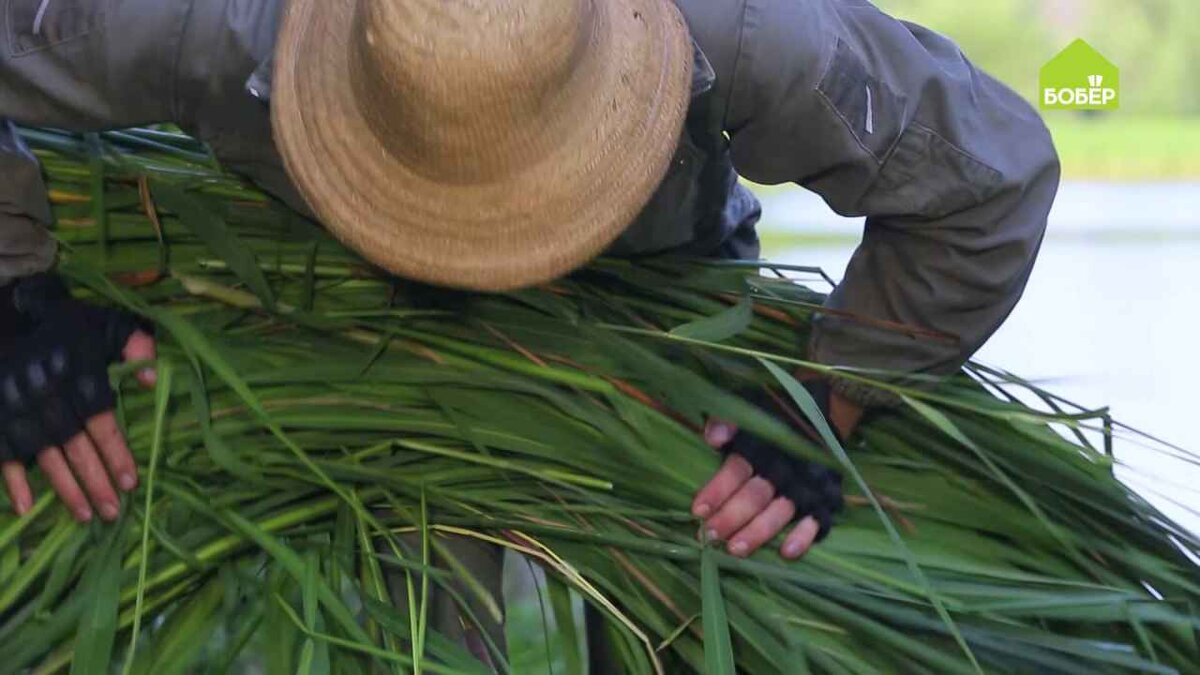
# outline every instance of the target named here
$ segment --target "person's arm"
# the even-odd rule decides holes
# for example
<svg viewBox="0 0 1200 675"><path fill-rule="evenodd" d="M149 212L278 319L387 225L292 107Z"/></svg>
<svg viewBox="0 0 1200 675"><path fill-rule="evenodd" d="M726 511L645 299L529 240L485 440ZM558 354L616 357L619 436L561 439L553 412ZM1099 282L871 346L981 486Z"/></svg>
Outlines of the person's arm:
<svg viewBox="0 0 1200 675"><path fill-rule="evenodd" d="M795 182L820 194L837 213L867 217L867 228L843 280L827 301L832 313L818 319L812 345L813 360L829 365L939 375L955 372L1003 322L1023 292L1039 247L1059 180L1059 165L1049 135L1033 109L1009 89L974 67L952 42L925 29L893 19L863 0L678 0L699 45L714 65L735 167L741 175L763 184ZM821 523L735 450L695 499L692 510L712 537L727 541L734 555L750 555L799 518L779 547L788 559L802 556L820 535ZM826 415L844 438L852 433L865 406L892 402L882 392L835 380ZM738 429L710 420L705 437L715 447L738 443Z"/></svg>
<svg viewBox="0 0 1200 675"><path fill-rule="evenodd" d="M104 520L116 520L120 508L119 492L129 492L137 486L137 467L112 411L113 395L107 383L107 365L115 360L141 361L155 359L155 340L130 317L116 310L89 306L70 298L65 286L50 271L56 258L56 244L46 228L53 220L39 164L20 139L11 123L0 119L0 383L0 470L13 510L24 515L35 503L25 466L37 462L51 486L79 521L91 520L96 510ZM148 369L137 376L142 385L153 386L154 373Z"/></svg>
<svg viewBox="0 0 1200 675"><path fill-rule="evenodd" d="M19 137L13 124L0 118L0 213L0 287L17 278L48 270L53 266L57 248L55 242L46 229L52 219L46 189L38 162Z"/></svg>
<svg viewBox="0 0 1200 675"><path fill-rule="evenodd" d="M868 216L863 240L826 306L867 320L863 322L829 314L818 319L812 344L812 357L823 364L935 375L954 373L1000 326L1021 296L1039 248L1059 180L1059 163L1048 132L1032 107L1012 91L971 64L953 42L926 29L891 18L863 0L746 0L742 5L742 33L729 68L726 121L734 163L740 174L763 185L793 181L820 194L835 211L846 216ZM834 389L861 404L887 403L887 396L840 380ZM881 321L917 329L916 333L883 326Z"/></svg>

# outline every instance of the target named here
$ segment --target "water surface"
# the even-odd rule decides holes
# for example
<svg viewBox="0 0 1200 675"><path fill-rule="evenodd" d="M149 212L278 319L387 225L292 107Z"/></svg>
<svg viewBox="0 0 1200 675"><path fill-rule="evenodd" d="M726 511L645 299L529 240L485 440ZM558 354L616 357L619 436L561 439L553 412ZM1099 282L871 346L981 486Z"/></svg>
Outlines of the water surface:
<svg viewBox="0 0 1200 675"><path fill-rule="evenodd" d="M1046 384L1049 389L1088 407L1110 406L1117 419L1200 454L1200 183L1129 184L1069 183L1064 185L1052 215L1048 235L1025 295L1012 316L978 354L980 360ZM840 279L862 227L861 221L836 217L816 196L799 190L764 194L765 229L793 233L846 235L844 242L766 251L767 257L783 262L822 266L834 279ZM1200 530L1200 468L1168 458L1131 440L1118 438L1115 445L1117 458L1128 466L1119 475L1162 509L1195 532Z"/></svg>

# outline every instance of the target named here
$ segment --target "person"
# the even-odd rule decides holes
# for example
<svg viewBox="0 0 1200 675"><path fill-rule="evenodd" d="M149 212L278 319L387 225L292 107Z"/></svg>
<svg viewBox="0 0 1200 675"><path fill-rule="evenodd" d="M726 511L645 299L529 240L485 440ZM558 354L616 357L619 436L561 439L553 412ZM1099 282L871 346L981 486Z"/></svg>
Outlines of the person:
<svg viewBox="0 0 1200 675"><path fill-rule="evenodd" d="M1020 298L1035 260L1060 177L1055 149L1038 115L1021 97L972 65L951 41L924 28L896 20L862 0L477 0L7 0L0 67L0 278L19 300L23 284L53 268L56 248L45 227L53 220L37 162L20 140L13 123L87 131L170 121L209 144L222 163L323 225L382 269L416 281L480 291L502 291L548 281L602 255L666 254L757 259L759 204L738 178L765 184L793 182L815 192L842 216L867 216L861 243L813 330L811 358L831 366L934 375L954 373L1002 323ZM695 498L694 513L734 555L749 555L782 533L781 555L798 559L829 529L833 507L801 496L810 467L789 465L787 486L771 468L783 460L716 419L705 429L708 442L734 450ZM92 406L82 421L13 439L12 416L0 419L12 447L4 469L7 489L19 513L32 504L23 462L34 458L79 520L116 517L119 492L136 486L135 467L111 415ZM886 392L834 377L816 388L838 433L849 438L866 408L893 404ZM3 369L12 391L28 389L29 334L40 325L27 317L28 327L11 333ZM104 360L153 358L153 338L126 323L128 343L108 346ZM84 305L58 296L53 314L84 312Z"/></svg>

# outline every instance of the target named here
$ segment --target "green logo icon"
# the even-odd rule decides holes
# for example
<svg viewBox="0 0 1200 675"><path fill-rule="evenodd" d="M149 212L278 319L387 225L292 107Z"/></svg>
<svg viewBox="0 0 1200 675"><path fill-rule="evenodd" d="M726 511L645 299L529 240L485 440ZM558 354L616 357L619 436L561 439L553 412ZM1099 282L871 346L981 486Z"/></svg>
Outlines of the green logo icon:
<svg viewBox="0 0 1200 675"><path fill-rule="evenodd" d="M1120 69L1083 40L1078 38L1043 67L1040 73L1040 107L1044 110L1056 109L1079 110L1115 110L1119 108Z"/></svg>

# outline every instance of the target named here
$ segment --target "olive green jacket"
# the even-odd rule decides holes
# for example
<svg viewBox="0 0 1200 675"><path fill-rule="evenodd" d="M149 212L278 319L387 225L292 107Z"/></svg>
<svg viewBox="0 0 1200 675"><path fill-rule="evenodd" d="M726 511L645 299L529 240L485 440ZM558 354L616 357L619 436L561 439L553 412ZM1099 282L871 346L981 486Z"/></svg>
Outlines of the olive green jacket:
<svg viewBox="0 0 1200 675"><path fill-rule="evenodd" d="M1034 110L1016 94L973 66L952 42L928 30L892 19L864 0L678 0L697 46L692 109L671 170L653 201L611 251L618 254L677 253L756 258L759 203L737 182L737 174L763 184L794 182L816 192L839 214L868 217L861 244L828 304L835 311L819 319L813 340L815 358L826 364L936 374L954 372L997 329L1021 296L1039 248L1059 180L1059 166L1049 135ZM226 167L246 175L300 211L307 211L285 173L271 141L269 114L271 58L282 0L0 0L0 282L52 266L55 248L44 227L52 219L38 166L5 119L24 125L94 130L172 121L209 143ZM844 391L868 403L872 397L844 385Z"/></svg>

